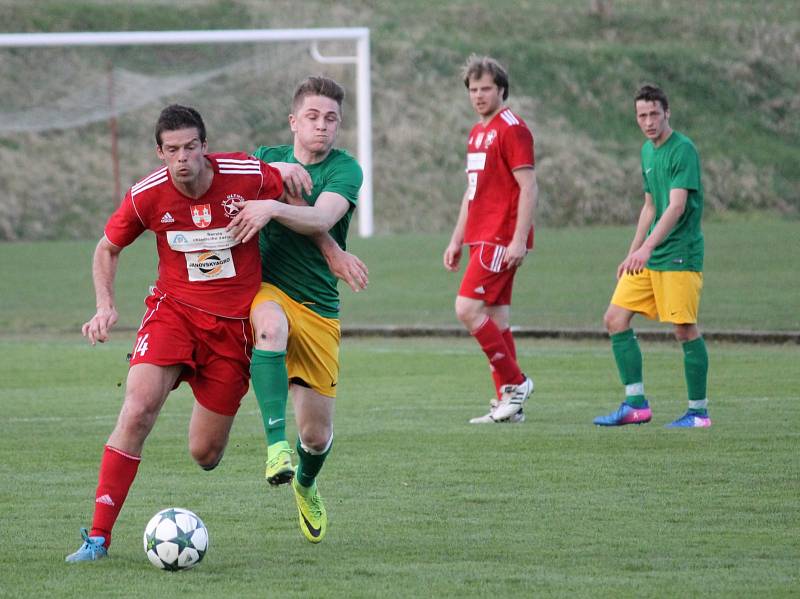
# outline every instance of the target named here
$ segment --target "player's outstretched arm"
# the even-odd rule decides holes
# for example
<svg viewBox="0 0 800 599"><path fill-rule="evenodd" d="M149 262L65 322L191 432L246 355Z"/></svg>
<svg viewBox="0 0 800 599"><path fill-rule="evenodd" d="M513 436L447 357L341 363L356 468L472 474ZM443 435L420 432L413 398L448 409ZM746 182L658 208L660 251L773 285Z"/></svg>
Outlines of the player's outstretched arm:
<svg viewBox="0 0 800 599"><path fill-rule="evenodd" d="M96 298L97 311L93 317L82 326L82 333L94 346L98 341L104 343L109 337L110 330L117 323L118 315L114 302L114 284L121 248L113 244L104 236L99 242L95 250L92 269Z"/></svg>

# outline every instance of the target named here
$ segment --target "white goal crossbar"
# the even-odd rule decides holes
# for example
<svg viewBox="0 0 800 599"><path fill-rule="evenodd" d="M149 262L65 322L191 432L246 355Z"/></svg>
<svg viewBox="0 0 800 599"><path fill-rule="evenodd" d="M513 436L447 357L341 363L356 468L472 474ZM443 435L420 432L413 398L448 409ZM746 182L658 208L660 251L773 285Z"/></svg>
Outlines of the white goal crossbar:
<svg viewBox="0 0 800 599"><path fill-rule="evenodd" d="M356 65L357 149L358 159L364 173L364 180L359 198L358 227L360 237L370 237L374 232L373 219L372 151L371 122L370 42L368 28L312 28L306 29L203 30L104 32L33 33L0 34L0 47L118 46L194 44L222 44L266 42L311 41L311 56L320 63L351 63ZM321 54L318 47L318 41L353 40L357 49L354 56L325 57Z"/></svg>

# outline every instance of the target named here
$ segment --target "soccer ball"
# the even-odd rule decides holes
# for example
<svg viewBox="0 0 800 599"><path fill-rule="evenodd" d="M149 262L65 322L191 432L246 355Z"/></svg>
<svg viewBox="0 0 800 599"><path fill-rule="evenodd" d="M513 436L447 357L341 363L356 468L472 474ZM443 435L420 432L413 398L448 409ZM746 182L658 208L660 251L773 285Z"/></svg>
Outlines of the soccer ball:
<svg viewBox="0 0 800 599"><path fill-rule="evenodd" d="M209 540L208 532L203 522L194 512L181 508L169 508L160 511L150 519L145 528L143 538L144 549L149 560L156 567L167 570L174 571L191 568L202 560L208 548Z"/></svg>

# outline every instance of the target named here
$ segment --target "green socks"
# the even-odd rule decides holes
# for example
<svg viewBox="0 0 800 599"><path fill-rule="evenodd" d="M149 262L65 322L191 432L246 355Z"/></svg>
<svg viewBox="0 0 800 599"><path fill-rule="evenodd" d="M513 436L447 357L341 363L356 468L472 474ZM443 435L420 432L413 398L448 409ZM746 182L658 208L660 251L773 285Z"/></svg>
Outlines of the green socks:
<svg viewBox="0 0 800 599"><path fill-rule="evenodd" d="M610 336L614 356L621 380L625 386L626 402L633 407L640 408L646 405L643 387L642 366L642 354L633 328Z"/></svg>
<svg viewBox="0 0 800 599"><path fill-rule="evenodd" d="M285 357L287 352L283 351L278 352L254 349L251 364L251 378L253 387L261 413L267 440L267 446L286 439L286 407L288 392L288 378Z"/></svg>
<svg viewBox="0 0 800 599"><path fill-rule="evenodd" d="M313 453L304 448L299 437L297 438L296 449L299 459L296 473L297 483L304 487L311 487L322 467L327 456L330 452L333 439L332 435L325 450L319 453Z"/></svg>
<svg viewBox="0 0 800 599"><path fill-rule="evenodd" d="M685 377L687 385L690 414L701 414L707 411L707 388L708 356L706 346L703 338L699 337L693 340L683 343Z"/></svg>

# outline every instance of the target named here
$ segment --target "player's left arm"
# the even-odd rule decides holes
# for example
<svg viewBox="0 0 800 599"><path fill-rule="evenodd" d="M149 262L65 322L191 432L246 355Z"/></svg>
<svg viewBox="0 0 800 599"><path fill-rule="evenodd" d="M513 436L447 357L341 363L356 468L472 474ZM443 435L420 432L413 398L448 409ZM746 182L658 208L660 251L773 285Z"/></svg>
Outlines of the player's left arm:
<svg viewBox="0 0 800 599"><path fill-rule="evenodd" d="M341 248L328 231L345 215L352 205L343 195L330 191L323 191L313 206L299 202L290 202L285 206L291 209L273 217L280 223L298 233L306 235L318 246L331 271L337 278L344 280L353 291L357 292L366 288L368 283L368 269L362 260ZM298 211L290 210L297 207Z"/></svg>
<svg viewBox="0 0 800 599"><path fill-rule="evenodd" d="M520 188L516 225L512 239L507 248L506 257L506 262L509 268L520 266L527 253L527 239L532 226L534 226L535 212L538 201L538 185L535 171L533 167L527 166L513 170L513 174Z"/></svg>
<svg viewBox="0 0 800 599"><path fill-rule="evenodd" d="M257 234L270 220L275 220L299 234L308 236L327 232L343 217L351 205L342 195L332 192L322 191L313 206L309 205L304 206L273 202L247 201L235 203L240 210L227 227L238 242L245 243Z"/></svg>
<svg viewBox="0 0 800 599"><path fill-rule="evenodd" d="M354 292L358 292L366 288L368 284L368 270L366 264L355 255L342 249L329 233L323 233L309 236L317 246L328 264L329 269L337 278L345 281Z"/></svg>
<svg viewBox="0 0 800 599"><path fill-rule="evenodd" d="M619 268L620 272L626 272L630 274L637 274L645 268L653 252L674 228L685 210L689 191L682 188L674 188L670 190L668 206L650 233L638 249L629 254Z"/></svg>

